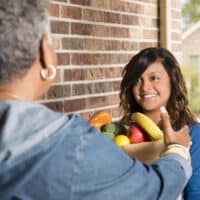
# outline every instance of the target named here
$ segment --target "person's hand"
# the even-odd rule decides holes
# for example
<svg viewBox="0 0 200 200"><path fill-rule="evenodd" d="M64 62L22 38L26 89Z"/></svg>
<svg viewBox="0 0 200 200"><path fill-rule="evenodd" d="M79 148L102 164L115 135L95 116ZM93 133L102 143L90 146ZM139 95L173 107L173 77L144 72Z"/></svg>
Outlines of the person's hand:
<svg viewBox="0 0 200 200"><path fill-rule="evenodd" d="M166 107L161 107L160 112L161 110L161 118L164 135L164 140L166 145L173 144L179 144L184 146L188 148L191 146L191 139L189 133L189 129L187 125L186 125L179 130L178 131L174 131L171 125L170 120L168 113L165 108Z"/></svg>

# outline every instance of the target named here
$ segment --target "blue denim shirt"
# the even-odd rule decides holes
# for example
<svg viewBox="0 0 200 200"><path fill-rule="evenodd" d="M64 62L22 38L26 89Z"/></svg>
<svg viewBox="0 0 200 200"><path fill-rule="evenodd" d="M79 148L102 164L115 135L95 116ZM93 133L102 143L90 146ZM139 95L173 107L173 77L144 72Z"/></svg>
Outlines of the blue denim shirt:
<svg viewBox="0 0 200 200"><path fill-rule="evenodd" d="M178 195L182 190L191 175L191 168L190 163L178 155L174 154L170 154L151 164L145 164L129 157L106 136L98 133L97 129L88 125L87 121L76 115L67 116L63 113L54 112L44 106L34 103L23 101L8 100L0 102L0 122L1 126L0 133L0 199L5 200L13 199L28 200L124 200L152 200L156 199L165 200L175 200Z"/></svg>

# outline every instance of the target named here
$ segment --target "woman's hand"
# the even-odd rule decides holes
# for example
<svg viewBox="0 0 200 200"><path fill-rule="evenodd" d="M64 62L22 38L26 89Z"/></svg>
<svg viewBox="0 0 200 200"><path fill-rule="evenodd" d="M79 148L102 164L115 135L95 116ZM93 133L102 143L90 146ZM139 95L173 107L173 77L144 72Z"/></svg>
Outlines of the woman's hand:
<svg viewBox="0 0 200 200"><path fill-rule="evenodd" d="M160 112L161 110L161 118L164 134L164 140L166 145L173 144L179 144L184 146L188 148L191 146L191 139L189 133L189 127L186 125L179 130L178 131L174 131L171 125L170 120L168 113L165 108L166 107L161 107Z"/></svg>

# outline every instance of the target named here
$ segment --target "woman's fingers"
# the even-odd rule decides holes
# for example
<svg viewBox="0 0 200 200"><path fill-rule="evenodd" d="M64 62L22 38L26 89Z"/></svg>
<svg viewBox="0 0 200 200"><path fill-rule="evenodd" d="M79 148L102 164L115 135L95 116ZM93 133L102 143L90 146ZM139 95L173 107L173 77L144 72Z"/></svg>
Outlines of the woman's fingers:
<svg viewBox="0 0 200 200"><path fill-rule="evenodd" d="M169 134L174 133L174 131L171 125L170 118L168 113L165 107L164 106L160 108L161 114L162 125L164 133L168 135Z"/></svg>
<svg viewBox="0 0 200 200"><path fill-rule="evenodd" d="M165 107L161 107L160 109L161 113L161 118L162 122L163 130L165 134L164 135L165 144L171 144L175 143L183 145L187 147L189 147L191 144L191 139L189 133L189 127L186 125L178 131L174 131L172 127L170 122L170 118L167 111L166 111Z"/></svg>

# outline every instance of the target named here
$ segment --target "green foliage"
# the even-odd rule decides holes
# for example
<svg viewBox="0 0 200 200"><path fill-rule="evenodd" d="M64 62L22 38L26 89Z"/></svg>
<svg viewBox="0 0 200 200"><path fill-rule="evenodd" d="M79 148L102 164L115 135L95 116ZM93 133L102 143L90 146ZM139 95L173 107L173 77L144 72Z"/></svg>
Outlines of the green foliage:
<svg viewBox="0 0 200 200"><path fill-rule="evenodd" d="M186 81L186 83L190 83L185 85L187 85L188 96L189 102L189 106L192 112L196 114L200 114L200 82L199 73L197 71L190 69L192 68L186 67L182 67L182 72Z"/></svg>
<svg viewBox="0 0 200 200"><path fill-rule="evenodd" d="M199 104L200 100L200 91L196 92L195 91L195 95L194 93L190 95L189 100L189 106L192 112L199 115L200 113L200 102Z"/></svg>
<svg viewBox="0 0 200 200"><path fill-rule="evenodd" d="M182 13L184 20L185 21L186 25L190 25L199 21L200 19L200 1L198 0L189 0L183 5L182 12Z"/></svg>

